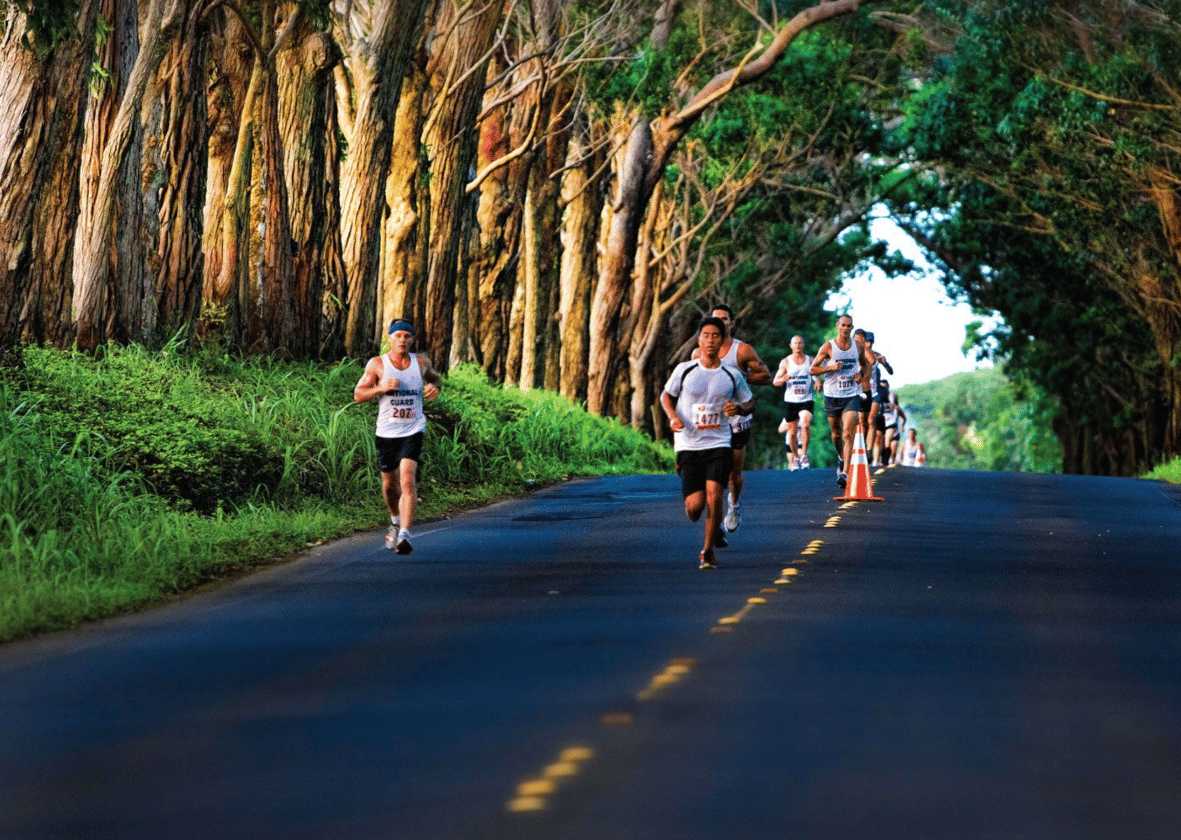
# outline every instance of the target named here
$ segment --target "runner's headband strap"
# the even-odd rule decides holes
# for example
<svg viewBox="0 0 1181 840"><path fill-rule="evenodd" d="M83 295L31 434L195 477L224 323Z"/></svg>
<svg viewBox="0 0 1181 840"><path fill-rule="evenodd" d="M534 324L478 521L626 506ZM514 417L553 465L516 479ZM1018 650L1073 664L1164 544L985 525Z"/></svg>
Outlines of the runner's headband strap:
<svg viewBox="0 0 1181 840"><path fill-rule="evenodd" d="M409 321L402 319L392 321L387 332L391 334L398 331L403 331L408 332L412 335L416 334L414 327Z"/></svg>

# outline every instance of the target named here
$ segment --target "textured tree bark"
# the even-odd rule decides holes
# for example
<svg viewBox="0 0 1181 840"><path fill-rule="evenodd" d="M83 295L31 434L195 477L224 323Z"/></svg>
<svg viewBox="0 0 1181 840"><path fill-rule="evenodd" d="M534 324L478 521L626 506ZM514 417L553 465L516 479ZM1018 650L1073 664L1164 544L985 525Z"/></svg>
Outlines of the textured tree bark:
<svg viewBox="0 0 1181 840"><path fill-rule="evenodd" d="M232 346L245 348L247 329L240 290L248 283L250 177L253 165L255 103L261 86L263 69L243 23L238 16L223 12L215 16L212 34L210 83L207 108L210 124L209 157L204 222L205 272L202 296L204 315L199 329L206 338L223 337Z"/></svg>
<svg viewBox="0 0 1181 840"><path fill-rule="evenodd" d="M559 279L560 379L559 393L576 403L586 399L590 300L596 271L596 249L598 238L598 224L602 209L599 197L590 180L601 160L591 154L590 145L584 132L575 131L567 152L568 167L562 180L562 202L565 206L561 229L562 248Z"/></svg>
<svg viewBox="0 0 1181 840"><path fill-rule="evenodd" d="M155 306L150 330L145 323L142 332L162 341L178 334L187 337L193 332L200 310L204 271L203 214L208 162L208 131L206 89L209 34L198 3L188 4L158 72L153 111L157 124L147 168L153 177L144 181L149 193L144 203L155 210L148 225L156 241L151 263L155 269ZM116 290L122 282L117 270L114 274Z"/></svg>
<svg viewBox="0 0 1181 840"><path fill-rule="evenodd" d="M347 113L348 155L342 167L341 210L343 252L348 286L345 350L353 355L368 355L381 332L376 320L377 281L379 277L383 214L386 206L385 186L389 172L393 117L397 112L406 65L417 42L430 0L400 0L395 4L385 0L352 0L343 4L350 14L335 36L346 52L346 70L351 82L349 90L356 107L341 108Z"/></svg>
<svg viewBox="0 0 1181 840"><path fill-rule="evenodd" d="M92 220L79 245L73 270L74 288L73 312L77 343L83 349L92 350L105 341L112 270L111 251L120 173L129 162L127 157L139 122L139 116L149 83L160 63L170 32L163 31L166 24L171 29L174 19L164 20L164 0L151 0L140 30L141 40L127 86L111 128L109 139L102 153L101 167L94 199Z"/></svg>
<svg viewBox="0 0 1181 840"><path fill-rule="evenodd" d="M155 282L152 223L141 184L144 134L144 126L137 120L126 159L116 179L116 212L112 221L113 229L111 304L106 331L115 341L150 344L156 334ZM80 168L80 197L78 222L74 242L76 247L81 246L93 224L103 151L109 140L111 128L139 49L138 4L124 0L103 0L101 13L112 30L99 46L99 60L110 75L90 96L87 111L85 137Z"/></svg>
<svg viewBox="0 0 1181 840"><path fill-rule="evenodd" d="M339 219L334 188L340 180L335 137L335 95L331 72L340 57L334 42L324 33L316 30L305 20L301 20L286 47L276 54L276 75L279 82L279 134L284 138L284 170L289 198L291 236L294 248L291 285L294 331L285 345L298 358L313 358L321 354L324 341L321 331L325 289L338 289L343 282L343 268L339 248Z"/></svg>
<svg viewBox="0 0 1181 840"><path fill-rule="evenodd" d="M476 150L475 120L481 108L487 69L479 65L486 59L503 12L503 4L469 0L449 0L439 28L449 33L432 56L428 72L436 99L424 137L430 172L430 241L427 254L424 323L419 345L428 348L437 364L442 360L449 361L460 246L466 237L471 217L465 191Z"/></svg>
<svg viewBox="0 0 1181 840"><path fill-rule="evenodd" d="M41 60L23 46L25 17L10 7L10 18L0 41L0 344L11 346L25 340L67 345L73 336L70 313L74 231L78 202L78 182L82 137L82 122L87 99L86 81L93 52L97 2L85 2L77 17L79 36L59 46L53 53Z"/></svg>

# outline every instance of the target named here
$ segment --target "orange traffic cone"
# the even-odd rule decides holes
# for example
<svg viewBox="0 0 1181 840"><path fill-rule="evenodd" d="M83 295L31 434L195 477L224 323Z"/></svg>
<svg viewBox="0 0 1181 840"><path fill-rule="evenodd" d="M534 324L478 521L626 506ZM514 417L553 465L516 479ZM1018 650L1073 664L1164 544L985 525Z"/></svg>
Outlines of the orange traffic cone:
<svg viewBox="0 0 1181 840"><path fill-rule="evenodd" d="M873 496L868 459L863 434L859 429L856 436L848 472L848 477L845 496L833 497L834 500L861 500L884 501L884 498Z"/></svg>

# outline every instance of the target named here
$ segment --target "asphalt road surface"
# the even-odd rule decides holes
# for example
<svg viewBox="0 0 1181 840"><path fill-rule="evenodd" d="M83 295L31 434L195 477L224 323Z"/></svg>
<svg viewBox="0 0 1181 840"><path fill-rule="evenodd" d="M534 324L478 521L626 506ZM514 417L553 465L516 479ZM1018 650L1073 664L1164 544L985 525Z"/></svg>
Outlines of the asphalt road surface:
<svg viewBox="0 0 1181 840"><path fill-rule="evenodd" d="M313 549L303 559L139 615L0 648L0 839L72 838L521 839L853 838L1099 840L1181 837L1181 500L1174 489L1146 481L891 469L876 477L874 489L886 501L842 505L830 471L750 473L741 524L714 572L696 569L701 527L686 522L674 476L581 480L418 529L412 556L385 552L379 531Z"/></svg>

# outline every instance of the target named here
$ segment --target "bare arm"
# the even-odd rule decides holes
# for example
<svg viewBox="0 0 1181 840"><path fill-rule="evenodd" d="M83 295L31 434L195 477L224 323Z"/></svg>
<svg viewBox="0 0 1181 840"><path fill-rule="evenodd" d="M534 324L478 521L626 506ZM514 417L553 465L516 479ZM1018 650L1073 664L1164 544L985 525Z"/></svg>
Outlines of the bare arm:
<svg viewBox="0 0 1181 840"><path fill-rule="evenodd" d="M788 375L788 366L790 357L786 357L780 361L777 371L772 382L773 385L778 386L782 386L787 383Z"/></svg>
<svg viewBox="0 0 1181 840"><path fill-rule="evenodd" d="M738 358L739 366L750 385L767 385L772 383L772 376L768 368L763 362L754 348L748 343L744 343L739 347Z"/></svg>
<svg viewBox="0 0 1181 840"><path fill-rule="evenodd" d="M672 431L677 432L684 430L684 422L676 412L676 408L671 396L668 392L662 391L660 399L662 408L667 418Z"/></svg>
<svg viewBox="0 0 1181 840"><path fill-rule="evenodd" d="M440 375L433 367L431 360L426 356L420 354L417 356L424 384L423 391L423 399L428 402L434 400L439 396L442 382Z"/></svg>
<svg viewBox="0 0 1181 840"><path fill-rule="evenodd" d="M823 374L835 372L840 370L840 363L825 364L826 360L831 356L830 342L825 342L815 356L810 371L810 375L815 376L819 376Z"/></svg>
<svg viewBox="0 0 1181 840"><path fill-rule="evenodd" d="M363 373L354 389L354 399L356 403L364 403L398 387L398 380L393 377L382 378L382 363L380 357L374 357L369 360Z"/></svg>

